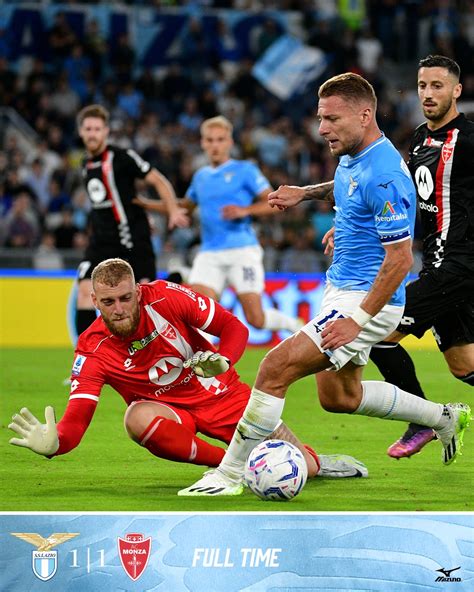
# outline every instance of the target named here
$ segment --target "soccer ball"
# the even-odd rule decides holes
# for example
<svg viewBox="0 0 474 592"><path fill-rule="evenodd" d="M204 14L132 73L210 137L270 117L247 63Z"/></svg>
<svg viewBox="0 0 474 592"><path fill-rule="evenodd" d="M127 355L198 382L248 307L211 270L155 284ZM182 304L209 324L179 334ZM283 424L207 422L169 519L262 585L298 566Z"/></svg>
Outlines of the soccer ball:
<svg viewBox="0 0 474 592"><path fill-rule="evenodd" d="M253 449L248 458L244 476L244 480L252 492L263 500L273 500L284 501L293 499L303 488L307 479L307 464L302 452L294 445L285 441L272 439L264 441Z"/></svg>

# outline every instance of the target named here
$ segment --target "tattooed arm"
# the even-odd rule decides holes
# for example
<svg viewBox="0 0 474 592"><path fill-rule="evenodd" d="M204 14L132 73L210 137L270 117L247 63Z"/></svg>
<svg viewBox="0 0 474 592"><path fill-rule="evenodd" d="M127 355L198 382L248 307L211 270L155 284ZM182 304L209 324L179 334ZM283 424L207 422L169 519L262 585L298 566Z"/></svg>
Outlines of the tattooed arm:
<svg viewBox="0 0 474 592"><path fill-rule="evenodd" d="M268 196L268 201L271 207L277 207L282 210L297 205L302 201L315 199L320 200L334 201L333 193L334 181L314 185L310 185L302 187L285 185L281 185L278 189L272 192Z"/></svg>

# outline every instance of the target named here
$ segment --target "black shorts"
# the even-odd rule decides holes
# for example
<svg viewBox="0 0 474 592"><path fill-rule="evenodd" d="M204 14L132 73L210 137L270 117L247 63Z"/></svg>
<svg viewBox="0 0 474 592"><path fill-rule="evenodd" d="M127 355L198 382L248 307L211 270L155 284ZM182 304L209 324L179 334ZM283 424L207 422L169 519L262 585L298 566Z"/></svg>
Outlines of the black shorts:
<svg viewBox="0 0 474 592"><path fill-rule="evenodd" d="M403 317L397 329L401 333L414 335L420 339L428 329L432 329L439 348L443 352L455 345L465 343L474 343L474 277L462 276L444 271L434 270L429 272L422 272L418 279L407 285L406 290L406 303Z"/></svg>
<svg viewBox="0 0 474 592"><path fill-rule="evenodd" d="M133 250L124 250L121 252L116 249L87 249L84 260L79 264L77 277L78 281L86 279L90 279L93 269L102 261L109 258L119 257L129 262L132 267L137 282L144 280L152 281L156 279L157 273L154 253L151 249L145 248L142 249L138 248Z"/></svg>

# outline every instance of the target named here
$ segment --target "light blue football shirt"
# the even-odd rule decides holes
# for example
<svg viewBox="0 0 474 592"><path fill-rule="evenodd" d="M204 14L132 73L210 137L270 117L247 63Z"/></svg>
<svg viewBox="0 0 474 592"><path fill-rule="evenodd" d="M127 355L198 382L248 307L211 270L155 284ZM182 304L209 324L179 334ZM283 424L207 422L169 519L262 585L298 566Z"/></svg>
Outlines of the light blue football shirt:
<svg viewBox="0 0 474 592"><path fill-rule="evenodd" d="M253 202L255 197L265 190L271 188L270 183L255 164L249 161L240 161L231 159L216 167L206 166L199 169L194 175L187 191L186 196L199 207L200 213L201 235L201 250L218 250L242 247L259 244L254 230L251 224L251 217L232 220L223 219L221 209L227 205L250 206Z"/></svg>
<svg viewBox="0 0 474 592"><path fill-rule="evenodd" d="M415 188L409 171L401 155L386 137L383 135L354 157L347 155L341 156L334 179L335 215L335 244L333 262L327 273L328 280L335 286L342 289L369 291L382 264L385 254L384 246L408 239L413 236L416 207L416 197ZM405 303L405 281L393 295L389 303L400 306Z"/></svg>

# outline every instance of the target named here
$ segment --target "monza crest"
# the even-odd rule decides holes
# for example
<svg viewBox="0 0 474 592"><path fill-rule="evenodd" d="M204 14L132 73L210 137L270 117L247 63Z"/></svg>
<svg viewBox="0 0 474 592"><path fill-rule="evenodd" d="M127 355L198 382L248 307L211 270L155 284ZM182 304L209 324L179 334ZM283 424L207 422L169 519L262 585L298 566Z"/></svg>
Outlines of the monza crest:
<svg viewBox="0 0 474 592"><path fill-rule="evenodd" d="M454 150L453 146L449 144L444 144L442 149L441 152L442 159L444 163L446 163L450 160Z"/></svg>
<svg viewBox="0 0 474 592"><path fill-rule="evenodd" d="M143 534L137 533L130 533L125 535L125 538L118 537L118 547L120 560L123 567L129 577L135 581L142 575L147 565L149 559L151 547L151 536L145 539Z"/></svg>

